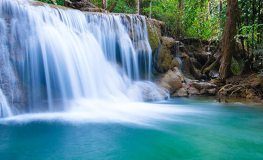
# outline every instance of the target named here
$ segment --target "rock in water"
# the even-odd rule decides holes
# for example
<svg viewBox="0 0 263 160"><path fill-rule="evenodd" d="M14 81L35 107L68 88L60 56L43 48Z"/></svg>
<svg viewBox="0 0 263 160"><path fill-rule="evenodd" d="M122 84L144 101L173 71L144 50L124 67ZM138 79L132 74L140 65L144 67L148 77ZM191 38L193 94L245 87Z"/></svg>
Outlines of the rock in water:
<svg viewBox="0 0 263 160"><path fill-rule="evenodd" d="M171 96L174 97L187 97L188 95L187 89L183 88L180 88L176 93Z"/></svg>
<svg viewBox="0 0 263 160"><path fill-rule="evenodd" d="M158 84L163 88L168 90L170 93L171 94L175 93L178 89L182 88L182 82L184 79L184 78L180 71L176 66L174 69L175 70L169 70L159 82Z"/></svg>

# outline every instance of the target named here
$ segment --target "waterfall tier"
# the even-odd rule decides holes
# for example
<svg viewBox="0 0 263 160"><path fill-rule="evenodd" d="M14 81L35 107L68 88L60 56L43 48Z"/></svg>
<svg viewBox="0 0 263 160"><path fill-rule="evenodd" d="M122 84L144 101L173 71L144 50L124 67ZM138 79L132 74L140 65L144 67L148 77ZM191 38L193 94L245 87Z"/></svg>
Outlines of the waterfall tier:
<svg viewBox="0 0 263 160"><path fill-rule="evenodd" d="M71 103L81 99L92 100L99 100L111 103L142 101L145 99L151 99L158 100L163 99L167 93L150 81L152 64L152 53L148 38L147 27L145 18L134 15L116 15L85 13L75 10L65 10L51 7L47 5L43 6L33 6L24 1L0 0L0 35L1 65L1 86L3 94L8 98L9 108L14 114L18 114L28 112L50 112L71 110ZM2 106L7 104L3 103L1 108L7 108Z"/></svg>

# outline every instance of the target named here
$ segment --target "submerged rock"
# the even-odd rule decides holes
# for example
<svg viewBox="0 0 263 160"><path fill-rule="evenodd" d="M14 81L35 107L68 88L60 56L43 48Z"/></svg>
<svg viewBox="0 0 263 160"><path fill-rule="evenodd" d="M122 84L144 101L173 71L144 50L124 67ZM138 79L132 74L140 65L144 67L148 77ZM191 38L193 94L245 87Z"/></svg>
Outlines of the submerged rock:
<svg viewBox="0 0 263 160"><path fill-rule="evenodd" d="M144 102L145 101L152 101L156 100L167 99L169 97L169 93L168 95L166 91L165 93L165 90L164 90L160 88L161 89L158 89L154 92L150 90L146 90L145 88L142 93Z"/></svg>

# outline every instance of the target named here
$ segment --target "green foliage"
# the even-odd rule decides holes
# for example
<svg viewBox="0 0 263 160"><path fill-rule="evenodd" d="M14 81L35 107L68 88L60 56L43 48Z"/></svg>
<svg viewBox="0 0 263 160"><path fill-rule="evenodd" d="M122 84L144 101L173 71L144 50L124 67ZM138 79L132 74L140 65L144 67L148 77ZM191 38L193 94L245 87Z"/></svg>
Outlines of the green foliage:
<svg viewBox="0 0 263 160"><path fill-rule="evenodd" d="M87 0L90 2L95 5L99 7L102 7L102 0Z"/></svg>
<svg viewBox="0 0 263 160"><path fill-rule="evenodd" d="M241 73L241 68L238 61L236 59L235 60L233 56L232 58L231 71L236 75L242 74ZM242 63L241 61L240 63Z"/></svg>
<svg viewBox="0 0 263 160"><path fill-rule="evenodd" d="M152 7L145 8L144 11L147 13L151 12L152 14L151 16L166 23L168 29L169 35L175 37L179 29L181 33L180 38L204 38L202 39L216 38L220 35L222 35L218 33L222 31L223 24L220 24L219 20L224 19L226 16L222 16L226 10L225 3L224 3L221 16L220 18L219 13L219 5L218 0L209 1L207 0L199 0L193 1L185 0L183 5L181 0L168 0L164 1L160 0L156 0L152 2ZM208 8L208 3L210 4Z"/></svg>
<svg viewBox="0 0 263 160"><path fill-rule="evenodd" d="M63 6L64 4L64 0L56 0L57 5L59 5ZM43 3L53 4L51 0L36 0L38 1L45 2Z"/></svg>
<svg viewBox="0 0 263 160"><path fill-rule="evenodd" d="M117 4L112 12L117 13L126 13L131 14L135 13L135 0L108 0L108 8L115 2L117 1ZM102 0L90 0L88 1L99 7L102 7Z"/></svg>
<svg viewBox="0 0 263 160"><path fill-rule="evenodd" d="M63 6L64 4L64 0L56 0L56 3L59 5Z"/></svg>
<svg viewBox="0 0 263 160"><path fill-rule="evenodd" d="M52 1L50 0L38 0L36 1L40 1L45 3L52 4Z"/></svg>
<svg viewBox="0 0 263 160"><path fill-rule="evenodd" d="M238 24L238 31L237 40L243 40L245 55L243 58L246 62L249 58L252 65L251 70L257 71L261 71L263 66L262 64L263 56L263 43L262 39L263 29L263 20L262 3L260 6L261 1L259 0L239 0L240 18Z"/></svg>
<svg viewBox="0 0 263 160"><path fill-rule="evenodd" d="M110 6L116 1L117 1L117 4L112 12L117 13L123 13L134 14L135 12L135 0L112 0L108 0L108 6Z"/></svg>

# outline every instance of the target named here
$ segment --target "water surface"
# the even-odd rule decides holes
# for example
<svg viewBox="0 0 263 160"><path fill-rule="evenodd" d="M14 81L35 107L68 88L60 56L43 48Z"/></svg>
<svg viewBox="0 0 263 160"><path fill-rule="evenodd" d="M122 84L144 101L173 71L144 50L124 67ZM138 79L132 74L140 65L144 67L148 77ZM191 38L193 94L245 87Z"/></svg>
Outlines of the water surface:
<svg viewBox="0 0 263 160"><path fill-rule="evenodd" d="M236 104L220 104L208 99L203 100L191 99L172 99L155 104L142 104L133 107L139 112L127 113L132 110L127 108L127 112L116 110L110 113L114 113L115 119L106 114L109 111L101 112L102 116L86 118L80 116L73 118L69 116L70 114L59 115L41 114L39 116L25 115L17 118L0 120L0 159L8 160L11 159L25 159L29 160L42 159L89 159L136 160L193 159L213 160L232 159L263 159L263 107L259 105L235 103ZM123 117L116 116L119 111ZM133 105L122 106L123 108L132 106ZM99 112L89 111L97 114ZM153 111L150 110L152 105Z"/></svg>

